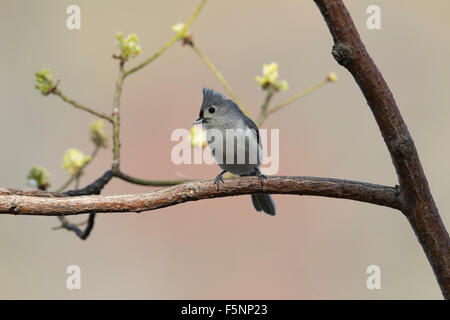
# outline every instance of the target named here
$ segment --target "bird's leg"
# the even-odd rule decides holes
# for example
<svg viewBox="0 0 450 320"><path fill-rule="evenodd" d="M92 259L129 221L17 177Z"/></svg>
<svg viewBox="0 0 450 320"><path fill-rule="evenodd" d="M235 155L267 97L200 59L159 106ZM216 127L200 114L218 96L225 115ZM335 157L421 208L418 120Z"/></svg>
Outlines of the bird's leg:
<svg viewBox="0 0 450 320"><path fill-rule="evenodd" d="M260 179L261 185L261 186L265 185L263 184L263 180L267 178L266 176L261 173L258 167L255 168L256 176Z"/></svg>
<svg viewBox="0 0 450 320"><path fill-rule="evenodd" d="M215 184L217 185L217 191L219 191L219 186L220 182L224 183L223 176L224 173L228 171L224 170L221 173L216 176L214 183Z"/></svg>

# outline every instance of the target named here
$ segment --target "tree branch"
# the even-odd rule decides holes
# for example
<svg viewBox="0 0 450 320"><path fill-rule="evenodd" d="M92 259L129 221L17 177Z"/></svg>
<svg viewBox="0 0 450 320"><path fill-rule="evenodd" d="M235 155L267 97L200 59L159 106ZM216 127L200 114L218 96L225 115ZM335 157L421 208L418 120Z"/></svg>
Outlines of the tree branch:
<svg viewBox="0 0 450 320"><path fill-rule="evenodd" d="M150 193L142 194L117 195L109 196L104 195L92 196L68 197L69 191L62 198L60 193L56 195L40 191L31 196L16 190L0 189L0 214L56 216L106 212L137 212L148 211L175 205L185 202L212 198L234 196L262 192L277 194L311 195L347 199L370 203L393 208L399 208L399 201L396 188L354 181L324 178L306 177L268 177L264 182L264 188L261 187L260 180L256 177L240 177L226 180L218 192L212 180L208 180L188 182L175 186Z"/></svg>
<svg viewBox="0 0 450 320"><path fill-rule="evenodd" d="M110 181L113 176L112 170L108 170L99 178L84 188L80 189L72 190L66 192L61 196L73 196L94 195L98 195L104 187ZM95 213L90 213L88 218L86 222L86 226L84 230L79 229L79 224L72 223L68 220L66 216L59 215L58 217L61 223L60 227L73 232L82 240L86 240L89 236L94 227L95 217Z"/></svg>
<svg viewBox="0 0 450 320"><path fill-rule="evenodd" d="M392 94L382 75L369 55L345 6L341 0L314 0L321 12L328 26L334 41L332 53L337 62L346 68L353 76L365 97L378 125L388 149L395 167L400 185L400 210L405 214L417 236L433 269L445 299L450 299L450 239L435 204L431 193L412 138L402 117Z"/></svg>

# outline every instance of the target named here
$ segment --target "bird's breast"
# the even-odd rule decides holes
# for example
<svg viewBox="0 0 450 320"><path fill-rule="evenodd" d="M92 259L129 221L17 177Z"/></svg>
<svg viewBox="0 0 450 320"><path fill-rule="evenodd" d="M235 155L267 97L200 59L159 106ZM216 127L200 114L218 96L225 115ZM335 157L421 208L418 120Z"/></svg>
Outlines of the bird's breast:
<svg viewBox="0 0 450 320"><path fill-rule="evenodd" d="M208 145L218 165L224 170L226 170L234 174L248 174L254 171L254 168L260 165L262 154L262 150L258 142L255 132L251 130L237 129L207 129L207 135Z"/></svg>

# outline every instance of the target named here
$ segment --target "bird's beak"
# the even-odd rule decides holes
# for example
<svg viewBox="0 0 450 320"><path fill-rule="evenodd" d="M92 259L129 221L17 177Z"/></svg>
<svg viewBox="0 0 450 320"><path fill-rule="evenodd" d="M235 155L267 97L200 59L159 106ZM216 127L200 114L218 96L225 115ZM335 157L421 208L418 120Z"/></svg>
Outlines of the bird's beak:
<svg viewBox="0 0 450 320"><path fill-rule="evenodd" d="M197 118L199 119L195 120L193 124L195 125L202 124L204 121L205 120L201 118Z"/></svg>

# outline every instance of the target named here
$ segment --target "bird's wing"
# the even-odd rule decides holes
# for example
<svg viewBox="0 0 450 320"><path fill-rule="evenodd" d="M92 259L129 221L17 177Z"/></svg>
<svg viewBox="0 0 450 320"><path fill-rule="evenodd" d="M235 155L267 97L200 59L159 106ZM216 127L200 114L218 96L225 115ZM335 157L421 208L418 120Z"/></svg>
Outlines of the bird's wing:
<svg viewBox="0 0 450 320"><path fill-rule="evenodd" d="M245 125L256 132L256 136L258 145L260 145L260 139L259 130L256 124L249 118L245 116L244 115L243 120L245 124Z"/></svg>

